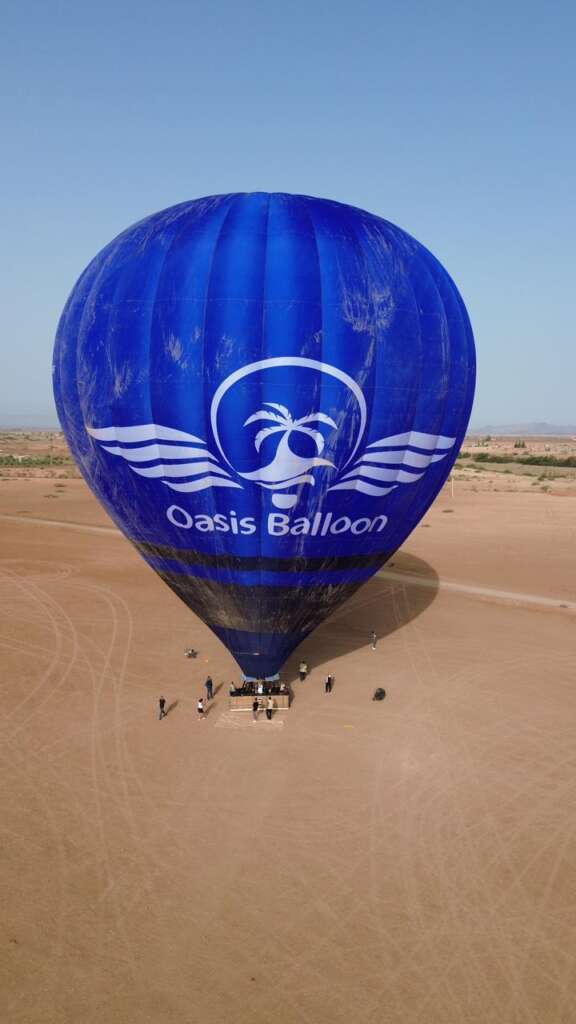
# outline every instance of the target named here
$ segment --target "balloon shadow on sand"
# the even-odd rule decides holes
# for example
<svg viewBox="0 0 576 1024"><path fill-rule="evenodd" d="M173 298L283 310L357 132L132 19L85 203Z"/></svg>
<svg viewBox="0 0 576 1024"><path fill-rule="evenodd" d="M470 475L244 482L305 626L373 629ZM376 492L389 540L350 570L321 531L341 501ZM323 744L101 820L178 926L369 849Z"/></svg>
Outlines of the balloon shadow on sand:
<svg viewBox="0 0 576 1024"><path fill-rule="evenodd" d="M438 575L428 563L412 555L399 552L371 579L362 585L351 598L323 623L294 651L282 670L282 678L289 684L295 683L296 695L298 687L298 665L301 660L308 662L311 671L325 669L326 673L333 670L335 659L355 650L370 647L372 630L376 635L377 649L384 650L386 638L423 613L435 599L439 585Z"/></svg>

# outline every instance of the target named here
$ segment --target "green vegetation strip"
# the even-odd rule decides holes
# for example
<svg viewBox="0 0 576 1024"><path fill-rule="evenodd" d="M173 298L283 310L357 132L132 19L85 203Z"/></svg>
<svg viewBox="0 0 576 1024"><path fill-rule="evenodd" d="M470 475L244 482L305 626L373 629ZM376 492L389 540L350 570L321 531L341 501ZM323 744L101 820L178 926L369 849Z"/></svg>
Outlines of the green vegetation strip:
<svg viewBox="0 0 576 1024"><path fill-rule="evenodd" d="M58 465L69 465L72 461L69 456L34 456L16 457L12 455L0 456L0 467L42 467Z"/></svg>
<svg viewBox="0 0 576 1024"><path fill-rule="evenodd" d="M560 457L549 455L524 455L518 456L510 453L500 455L487 452L474 453L466 452L461 452L457 459L469 459L474 462L481 463L502 463L550 467L567 468L576 468L576 456Z"/></svg>

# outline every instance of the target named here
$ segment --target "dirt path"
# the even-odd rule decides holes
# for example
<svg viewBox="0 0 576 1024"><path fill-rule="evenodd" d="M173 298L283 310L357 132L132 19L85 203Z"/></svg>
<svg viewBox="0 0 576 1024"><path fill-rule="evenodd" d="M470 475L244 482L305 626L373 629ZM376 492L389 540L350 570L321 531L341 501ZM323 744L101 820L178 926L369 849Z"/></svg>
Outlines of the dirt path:
<svg viewBox="0 0 576 1024"><path fill-rule="evenodd" d="M388 580L406 585L446 591L471 597L476 597L488 600L510 602L521 605L530 605L576 612L576 602L567 601L559 597L552 597L505 590L442 579L435 580L413 574L384 569L377 575Z"/></svg>
<svg viewBox="0 0 576 1024"><path fill-rule="evenodd" d="M95 534L106 534L120 538L122 537L121 532L116 528L112 526L101 526L48 518L43 518L26 515L18 515L0 514L0 520L19 524L26 523L56 527L63 527L71 530Z"/></svg>

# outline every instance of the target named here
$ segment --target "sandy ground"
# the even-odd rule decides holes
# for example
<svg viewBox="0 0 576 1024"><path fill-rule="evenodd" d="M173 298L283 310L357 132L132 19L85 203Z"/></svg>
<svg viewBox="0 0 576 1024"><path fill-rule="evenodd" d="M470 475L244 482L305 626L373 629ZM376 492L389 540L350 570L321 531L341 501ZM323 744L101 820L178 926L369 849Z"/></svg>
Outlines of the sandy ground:
<svg viewBox="0 0 576 1024"><path fill-rule="evenodd" d="M2 656L0 871L0 1019L11 1024L169 1024L406 1024L572 1024L576 1018L576 685L576 614L559 604L576 602L576 498L546 492L446 490L386 575L368 584L306 643L287 668L296 700L270 723L228 713L224 684L205 722L195 721L195 701L208 670L219 685L238 674L225 650L116 534L24 521L27 517L103 527L111 525L79 480L16 479L1 481L0 518L0 641ZM313 669L304 685L296 681L295 665L303 652ZM516 592L518 603L474 593L482 587ZM557 600L558 607L522 605L523 592ZM155 704L161 691L169 698L170 715L158 723ZM334 693L325 697L321 680L329 669L337 676ZM372 627L381 637L374 653L365 640ZM377 685L386 686L386 702L370 701ZM445 590L443 581L462 583L470 592ZM183 658L186 645L200 650L196 661Z"/></svg>

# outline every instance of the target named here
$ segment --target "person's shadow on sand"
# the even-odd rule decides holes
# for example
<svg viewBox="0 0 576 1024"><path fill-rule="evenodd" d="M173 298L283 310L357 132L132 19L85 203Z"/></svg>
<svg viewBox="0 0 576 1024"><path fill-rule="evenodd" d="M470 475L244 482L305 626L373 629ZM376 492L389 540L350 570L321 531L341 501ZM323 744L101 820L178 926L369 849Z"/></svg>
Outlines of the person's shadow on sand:
<svg viewBox="0 0 576 1024"><path fill-rule="evenodd" d="M166 709L166 716L170 714L172 711L176 709L179 703L179 701L177 700L173 700Z"/></svg>

